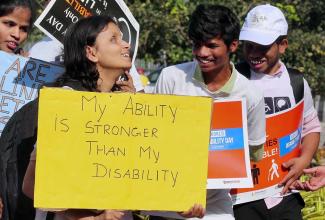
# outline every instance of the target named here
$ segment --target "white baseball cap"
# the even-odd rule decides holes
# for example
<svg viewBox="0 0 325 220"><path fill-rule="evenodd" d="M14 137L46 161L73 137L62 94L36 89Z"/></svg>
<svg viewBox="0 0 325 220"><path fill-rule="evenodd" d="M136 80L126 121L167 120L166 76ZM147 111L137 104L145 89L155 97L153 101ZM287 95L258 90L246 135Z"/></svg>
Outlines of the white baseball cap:
<svg viewBox="0 0 325 220"><path fill-rule="evenodd" d="M251 41L263 45L269 45L275 42L278 37L283 35L287 35L288 25L286 19L284 15L280 9L269 4L264 4L266 5L261 5L257 6L250 10L246 17L240 33L239 40Z"/></svg>

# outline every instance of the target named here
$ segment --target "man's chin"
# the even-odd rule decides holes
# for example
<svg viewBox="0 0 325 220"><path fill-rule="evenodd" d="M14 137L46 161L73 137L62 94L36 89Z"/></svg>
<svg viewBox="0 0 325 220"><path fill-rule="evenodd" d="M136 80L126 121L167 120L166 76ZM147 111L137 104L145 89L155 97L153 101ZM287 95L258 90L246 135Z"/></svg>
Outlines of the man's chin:
<svg viewBox="0 0 325 220"><path fill-rule="evenodd" d="M204 68L200 67L201 72L203 73L207 73L211 72L211 68Z"/></svg>
<svg viewBox="0 0 325 220"><path fill-rule="evenodd" d="M263 73L264 71L264 69L262 68L257 68L253 66L250 66L251 69L256 73Z"/></svg>
<svg viewBox="0 0 325 220"><path fill-rule="evenodd" d="M2 51L9 53L14 53L14 50L8 48L4 48Z"/></svg>

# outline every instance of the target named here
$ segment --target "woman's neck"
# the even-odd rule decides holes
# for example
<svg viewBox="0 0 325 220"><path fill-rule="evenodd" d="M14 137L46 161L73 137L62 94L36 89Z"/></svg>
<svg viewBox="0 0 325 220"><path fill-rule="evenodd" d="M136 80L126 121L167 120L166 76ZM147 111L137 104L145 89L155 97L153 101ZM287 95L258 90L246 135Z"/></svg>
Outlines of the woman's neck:
<svg viewBox="0 0 325 220"><path fill-rule="evenodd" d="M112 89L114 85L123 72L123 70L119 69L110 70L106 70L102 69L103 70L98 70L99 74L99 78L97 82L98 90L102 92L110 92Z"/></svg>

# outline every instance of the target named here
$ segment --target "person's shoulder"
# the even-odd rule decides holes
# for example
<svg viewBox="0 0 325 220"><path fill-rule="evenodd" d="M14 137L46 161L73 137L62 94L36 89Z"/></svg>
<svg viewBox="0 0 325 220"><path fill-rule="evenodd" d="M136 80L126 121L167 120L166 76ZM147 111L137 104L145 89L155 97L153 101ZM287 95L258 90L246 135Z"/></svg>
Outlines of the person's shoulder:
<svg viewBox="0 0 325 220"><path fill-rule="evenodd" d="M249 83L250 80L240 72L236 69L234 70L236 70L238 79L240 83L241 84L246 85L244 84L249 84L250 82Z"/></svg>
<svg viewBox="0 0 325 220"><path fill-rule="evenodd" d="M160 73L167 77L177 77L182 76L191 75L194 73L196 66L196 64L193 60L192 62L188 62L174 65L163 68L162 73Z"/></svg>
<svg viewBox="0 0 325 220"><path fill-rule="evenodd" d="M38 103L39 99L37 98L33 100L29 102L22 106L19 110L14 113L10 119L10 120L16 118L25 118L30 116L32 117L36 115L38 111ZM33 115L30 115L31 114Z"/></svg>
<svg viewBox="0 0 325 220"><path fill-rule="evenodd" d="M23 138L28 137L32 137L35 135L36 131L37 124L38 102L38 98L31 101L26 104L12 115L6 124L2 133L0 140L1 145L4 145L3 141L14 138L18 140L20 140Z"/></svg>
<svg viewBox="0 0 325 220"><path fill-rule="evenodd" d="M260 102L263 98L263 91L256 86L248 79L243 75L236 70L237 72L237 77L235 85L235 90L243 92L248 102L252 103L254 105Z"/></svg>
<svg viewBox="0 0 325 220"><path fill-rule="evenodd" d="M58 45L57 44L55 41L48 37L45 37L43 38L35 43L34 43L30 49L30 51L42 49L42 50L47 49L43 47L48 47L50 44L50 46L54 45Z"/></svg>
<svg viewBox="0 0 325 220"><path fill-rule="evenodd" d="M236 81L235 86L246 91L254 91L256 88L258 92L260 90L246 77L237 70L236 69L237 74L237 78Z"/></svg>
<svg viewBox="0 0 325 220"><path fill-rule="evenodd" d="M29 57L31 57L35 59L43 60L49 62L56 62L56 57L62 54L63 49L62 45L58 42L48 37L44 37L44 38L37 42L30 48L29 53Z"/></svg>

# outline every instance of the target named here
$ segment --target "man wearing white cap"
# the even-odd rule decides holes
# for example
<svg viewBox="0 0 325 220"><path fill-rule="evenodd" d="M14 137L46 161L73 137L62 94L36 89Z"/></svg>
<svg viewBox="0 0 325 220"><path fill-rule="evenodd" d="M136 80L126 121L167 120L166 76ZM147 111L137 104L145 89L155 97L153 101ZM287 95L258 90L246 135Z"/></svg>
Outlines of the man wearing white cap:
<svg viewBox="0 0 325 220"><path fill-rule="evenodd" d="M244 219L248 219L253 220L258 219L279 220L283 219L290 220L295 220L302 219L301 210L305 205L299 193L290 193L289 189L301 175L304 168L308 167L319 144L320 126L316 111L313 106L313 102L310 89L307 82L303 78L301 74L296 74L295 81L293 75L280 60L280 56L285 53L288 46L287 34L288 26L286 19L281 10L268 4L257 6L249 11L241 30L239 39L243 41L243 48L245 60L248 64L248 74L246 74L254 84L264 92L265 108L266 114L276 116L278 113L291 110L300 100L304 100L304 109L301 115L302 121L302 130L301 153L299 157L293 158L288 160L282 164L283 168L289 171L285 177L277 182L279 186L283 186L282 192L267 198L234 206L235 218L239 220ZM298 87L295 82L299 82L299 77L302 81ZM286 126L285 121L282 126Z"/></svg>

